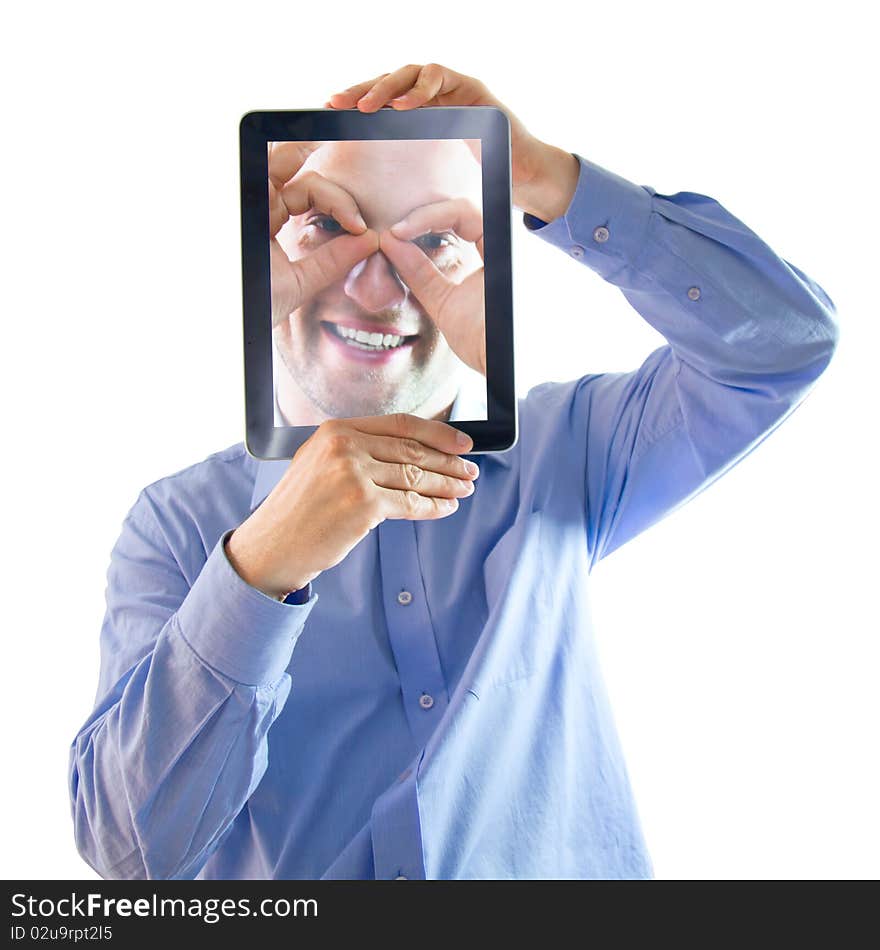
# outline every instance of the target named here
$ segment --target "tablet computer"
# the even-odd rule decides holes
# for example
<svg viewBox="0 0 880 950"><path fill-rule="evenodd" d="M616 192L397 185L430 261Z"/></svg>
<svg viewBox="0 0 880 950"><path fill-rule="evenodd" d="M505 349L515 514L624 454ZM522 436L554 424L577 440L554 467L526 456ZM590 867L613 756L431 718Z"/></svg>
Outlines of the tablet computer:
<svg viewBox="0 0 880 950"><path fill-rule="evenodd" d="M246 448L259 459L290 459L306 436L325 419L405 412L445 421L473 437L473 453L504 451L517 441L517 408L514 379L511 250L510 129L505 113L494 107L430 107L398 112L387 108L368 114L351 109L248 112L240 122L240 146L246 425Z"/></svg>

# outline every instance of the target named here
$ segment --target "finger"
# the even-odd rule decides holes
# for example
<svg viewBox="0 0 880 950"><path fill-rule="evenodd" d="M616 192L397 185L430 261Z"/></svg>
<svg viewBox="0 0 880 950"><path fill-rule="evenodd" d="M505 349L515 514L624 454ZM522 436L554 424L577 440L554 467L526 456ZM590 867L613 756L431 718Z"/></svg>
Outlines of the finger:
<svg viewBox="0 0 880 950"><path fill-rule="evenodd" d="M379 506L386 519L427 520L435 520L452 514L458 509L459 503L456 498L441 498L427 497L411 490L404 491L376 486L375 490L379 495Z"/></svg>
<svg viewBox="0 0 880 950"><path fill-rule="evenodd" d="M367 230L366 225L356 203L349 193L343 188L314 171L307 171L291 179L281 191L281 198L291 215L300 215L311 209L330 215L344 228L351 233L360 234Z"/></svg>
<svg viewBox="0 0 880 950"><path fill-rule="evenodd" d="M421 68L412 87L390 100L390 104L396 108L413 108L425 105L444 92L449 91L445 70L436 64L428 64Z"/></svg>
<svg viewBox="0 0 880 950"><path fill-rule="evenodd" d="M452 230L462 238L473 243L483 240L483 225L482 214L475 204L466 198L461 197L423 205L415 209L390 228L391 233L399 239L408 240L430 232L436 233Z"/></svg>
<svg viewBox="0 0 880 950"><path fill-rule="evenodd" d="M471 451L474 442L466 433L438 420L426 419L407 413L393 413L380 416L353 417L346 420L347 425L367 434L388 436L400 439L411 439L443 452L453 454Z"/></svg>
<svg viewBox="0 0 880 950"><path fill-rule="evenodd" d="M452 79L453 73L436 64L429 64L421 68L414 84L410 89L390 100L390 104L393 108L402 109L416 108L427 104L440 95L452 91L454 84Z"/></svg>
<svg viewBox="0 0 880 950"><path fill-rule="evenodd" d="M293 311L299 306L299 298L300 292L297 276L287 255L277 240L271 240L270 245L270 278L272 325L273 329L288 318Z"/></svg>
<svg viewBox="0 0 880 950"><path fill-rule="evenodd" d="M290 217L289 212L282 199L278 190L270 178L269 185L269 204L270 226L270 237L274 238Z"/></svg>
<svg viewBox="0 0 880 950"><path fill-rule="evenodd" d="M470 106L495 104L493 97L480 81L435 63L430 63L421 68L418 78L411 88L390 101L392 108L409 108L429 104Z"/></svg>
<svg viewBox="0 0 880 950"><path fill-rule="evenodd" d="M320 142L272 142L270 146L268 161L268 171L270 180L280 190L300 169L312 152L320 146Z"/></svg>
<svg viewBox="0 0 880 950"><path fill-rule="evenodd" d="M378 250L377 232L369 230L360 235L345 235L332 239L308 255L290 263L287 299L283 301L273 302L273 326L279 322L319 292L343 277L357 264Z"/></svg>
<svg viewBox="0 0 880 950"><path fill-rule="evenodd" d="M332 95L328 101L335 108L345 109L353 107L358 100L371 88L382 79L390 74L386 72L370 80L362 82Z"/></svg>
<svg viewBox="0 0 880 950"><path fill-rule="evenodd" d="M407 65L385 76L372 86L356 103L359 110L365 112L371 112L376 111L389 102L389 100L406 92L412 88L419 74L422 67L417 65Z"/></svg>
<svg viewBox="0 0 880 950"><path fill-rule="evenodd" d="M378 462L413 465L425 470L457 480L465 479L469 480L476 479L479 475L479 469L476 464L457 455L437 450L415 439L360 433L361 444L370 457Z"/></svg>
<svg viewBox="0 0 880 950"><path fill-rule="evenodd" d="M430 471L412 463L392 463L373 461L367 468L367 472L377 486L405 491L413 490L427 497L438 498L456 498L467 497L473 493L474 485L472 479L460 479Z"/></svg>
<svg viewBox="0 0 880 950"><path fill-rule="evenodd" d="M427 312L435 321L442 310L449 295L456 285L441 272L421 249L411 242L400 240L386 230L380 234L380 248Z"/></svg>

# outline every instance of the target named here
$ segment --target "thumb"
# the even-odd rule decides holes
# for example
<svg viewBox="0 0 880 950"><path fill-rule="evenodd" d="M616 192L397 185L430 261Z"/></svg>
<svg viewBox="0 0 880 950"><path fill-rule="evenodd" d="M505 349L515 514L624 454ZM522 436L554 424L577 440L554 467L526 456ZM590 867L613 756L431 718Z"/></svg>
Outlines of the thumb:
<svg viewBox="0 0 880 950"><path fill-rule="evenodd" d="M382 231L380 238L380 248L430 317L436 322L451 291L455 285L444 275L438 269L422 250L411 242L398 239L389 231Z"/></svg>

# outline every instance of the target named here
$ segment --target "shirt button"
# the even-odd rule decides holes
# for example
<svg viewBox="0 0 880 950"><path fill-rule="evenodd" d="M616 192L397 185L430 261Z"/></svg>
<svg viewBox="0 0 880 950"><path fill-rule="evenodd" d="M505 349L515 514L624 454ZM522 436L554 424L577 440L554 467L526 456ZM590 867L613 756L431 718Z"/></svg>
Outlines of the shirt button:
<svg viewBox="0 0 880 950"><path fill-rule="evenodd" d="M573 245L570 249L570 253L572 257L577 258L582 258L584 254L584 248L579 245Z"/></svg>
<svg viewBox="0 0 880 950"><path fill-rule="evenodd" d="M609 230L603 226L598 226L593 233L593 239L598 243L604 243L610 238Z"/></svg>
<svg viewBox="0 0 880 950"><path fill-rule="evenodd" d="M412 600L412 596L411 592L405 590L400 592L397 596L398 602L402 605L406 605L410 604Z"/></svg>
<svg viewBox="0 0 880 950"><path fill-rule="evenodd" d="M409 879L404 875L400 875L395 878L395 880L404 881Z"/></svg>
<svg viewBox="0 0 880 950"><path fill-rule="evenodd" d="M434 700L432 696L428 694L422 694L419 700L419 703L422 708L426 710L431 709L434 704Z"/></svg>
<svg viewBox="0 0 880 950"><path fill-rule="evenodd" d="M700 299L701 293L700 289L695 286L688 289L687 295L691 301L695 301Z"/></svg>

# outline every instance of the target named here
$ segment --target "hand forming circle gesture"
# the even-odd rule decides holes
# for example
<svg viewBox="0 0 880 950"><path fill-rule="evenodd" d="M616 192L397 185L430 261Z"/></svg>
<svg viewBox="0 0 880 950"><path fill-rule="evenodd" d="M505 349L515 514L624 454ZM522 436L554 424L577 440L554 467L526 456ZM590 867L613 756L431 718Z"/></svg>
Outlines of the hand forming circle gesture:
<svg viewBox="0 0 880 950"><path fill-rule="evenodd" d="M307 158L320 144L310 142L271 143L269 157L269 190L272 320L273 328L317 293L343 277L358 263L377 251L379 246L377 233L367 227L353 198L344 189L312 170L300 171ZM311 208L333 217L346 232L300 259L291 261L277 239L278 233L291 216L305 213Z"/></svg>
<svg viewBox="0 0 880 950"><path fill-rule="evenodd" d="M467 198L457 198L424 205L412 211L401 221L379 235L380 247L460 359L473 369L486 376L486 342L483 268L474 271L458 283L446 276L412 241L415 237L452 231L463 240L474 244L483 259L483 228L481 211Z"/></svg>

